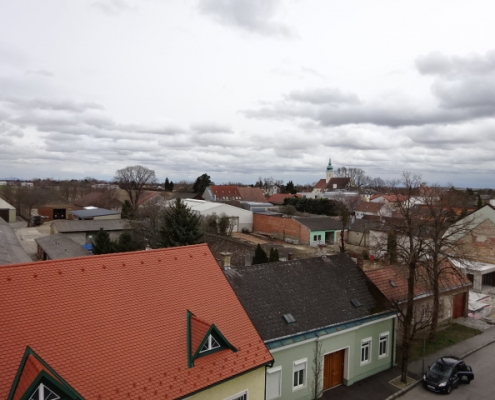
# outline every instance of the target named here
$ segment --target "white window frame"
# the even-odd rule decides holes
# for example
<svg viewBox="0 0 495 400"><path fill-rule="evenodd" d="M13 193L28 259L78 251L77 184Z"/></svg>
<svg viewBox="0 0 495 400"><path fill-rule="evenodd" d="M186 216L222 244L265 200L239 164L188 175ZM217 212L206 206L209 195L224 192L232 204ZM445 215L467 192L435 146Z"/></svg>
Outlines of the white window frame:
<svg viewBox="0 0 495 400"><path fill-rule="evenodd" d="M204 344L202 350L201 348L200 353L205 353L211 351L215 349L221 348L221 346L219 342L210 334ZM206 349L205 347L206 345Z"/></svg>
<svg viewBox="0 0 495 400"><path fill-rule="evenodd" d="M379 338L378 353L378 357L379 359L387 357L389 353L389 348L390 344L389 341L390 335L388 331L386 332L380 333ZM382 352L382 343L384 343L385 351L386 352Z"/></svg>
<svg viewBox="0 0 495 400"><path fill-rule="evenodd" d="M248 391L247 389L245 390L240 392L236 394L225 399L223 400L248 400ZM246 397L243 397L244 396Z"/></svg>
<svg viewBox="0 0 495 400"><path fill-rule="evenodd" d="M372 348L372 339L373 338L369 337L361 340L360 355L360 365L370 364L371 360ZM366 353L364 353L365 349L367 349Z"/></svg>
<svg viewBox="0 0 495 400"><path fill-rule="evenodd" d="M294 362L293 364L292 385L292 390L295 391L299 390L306 387L307 379L307 358L303 359L301 359ZM300 371L303 371L303 376L302 383L298 383L295 386L294 381L295 374ZM298 382L299 382L299 378L298 377Z"/></svg>
<svg viewBox="0 0 495 400"><path fill-rule="evenodd" d="M278 395L277 395L274 397L267 397L267 400L270 400L280 398L282 397L282 368L280 365L279 367L268 369L267 370L267 382L268 380L268 375L273 374L280 372L280 378L278 384L279 384Z"/></svg>

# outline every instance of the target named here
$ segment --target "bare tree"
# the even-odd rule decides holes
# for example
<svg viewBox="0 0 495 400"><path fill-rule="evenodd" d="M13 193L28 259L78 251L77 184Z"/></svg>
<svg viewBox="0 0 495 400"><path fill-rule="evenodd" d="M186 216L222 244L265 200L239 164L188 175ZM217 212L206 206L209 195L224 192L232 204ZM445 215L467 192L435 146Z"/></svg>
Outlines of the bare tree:
<svg viewBox="0 0 495 400"><path fill-rule="evenodd" d="M346 251L345 244L345 229L348 228L355 211L361 200L360 196L356 194L352 195L341 193L333 199L336 205L337 214L342 227L340 234L339 245L339 249L342 254Z"/></svg>
<svg viewBox="0 0 495 400"><path fill-rule="evenodd" d="M312 369L312 376L310 392L311 398L313 400L320 398L323 393L322 377L323 375L323 357L322 344L320 341L316 341L315 346L313 350Z"/></svg>
<svg viewBox="0 0 495 400"><path fill-rule="evenodd" d="M350 167L346 167L344 166L337 169L335 173L335 177L350 178L350 187L360 187L364 185L368 182L370 178L366 176L365 171L360 168Z"/></svg>
<svg viewBox="0 0 495 400"><path fill-rule="evenodd" d="M138 202L144 189L149 185L156 183L155 171L139 165L134 166L129 166L117 171L114 179L117 182L121 189L125 190L129 196L130 202L135 211L138 205Z"/></svg>
<svg viewBox="0 0 495 400"><path fill-rule="evenodd" d="M434 341L437 332L440 303L440 292L442 280L450 278L462 281L462 272L450 262L455 260L457 265L462 265L467 258L466 248L458 244L458 239L463 237L471 231L472 217L467 217L453 224L457 218L456 207L457 199L454 193L443 189L435 185L424 189L421 203L418 207L419 217L428 222L425 232L425 257L421 261L424 266L428 276L433 295L432 316L429 336L429 340Z"/></svg>
<svg viewBox="0 0 495 400"><path fill-rule="evenodd" d="M160 238L160 234L159 232L162 226L163 214L165 208L161 200L153 198L146 202L140 207L136 211L132 219L129 220L129 225L132 229L136 237L141 237L144 242L151 248L159 248Z"/></svg>
<svg viewBox="0 0 495 400"><path fill-rule="evenodd" d="M420 176L404 172L401 179L389 183L390 191L396 199L395 206L395 218L385 218L384 222L390 231L395 232L395 256L397 260L397 266L403 270L407 284L407 289L403 301L394 305L398 312L402 334L401 351L402 355L401 364L401 379L402 383L407 383L407 373L409 362L411 344L418 330L424 328L426 321L419 324L414 322L414 309L415 285L419 275L420 260L425 257L425 234L428 223L418 217L416 209L412 207L414 198L417 194L419 189L424 186ZM389 243L383 241L380 245L386 249ZM387 251L382 249L382 253Z"/></svg>

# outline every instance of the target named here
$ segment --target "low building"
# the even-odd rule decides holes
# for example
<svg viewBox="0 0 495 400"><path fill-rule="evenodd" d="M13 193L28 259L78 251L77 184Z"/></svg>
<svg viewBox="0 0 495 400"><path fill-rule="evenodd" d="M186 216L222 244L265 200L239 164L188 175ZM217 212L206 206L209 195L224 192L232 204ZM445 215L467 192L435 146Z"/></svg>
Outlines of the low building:
<svg viewBox="0 0 495 400"><path fill-rule="evenodd" d="M1 198L0 199L0 218L9 223L13 223L16 222L16 208Z"/></svg>
<svg viewBox="0 0 495 400"><path fill-rule="evenodd" d="M31 262L32 260L30 256L26 252L23 248L20 242L11 226L4 220L0 216L0 265L13 264Z"/></svg>
<svg viewBox="0 0 495 400"><path fill-rule="evenodd" d="M94 238L100 229L102 229L108 232L111 240L117 240L122 233L129 229L128 221L120 219L106 219L102 220L79 220L57 221L53 222L50 228L51 234L61 233L67 236L79 245L91 244Z"/></svg>
<svg viewBox="0 0 495 400"><path fill-rule="evenodd" d="M72 219L77 220L94 220L115 219L121 219L121 212L119 211L110 210L102 208L89 207L84 209L71 211L69 212L72 216Z"/></svg>
<svg viewBox="0 0 495 400"><path fill-rule="evenodd" d="M73 258L91 256L94 254L62 233L56 234L50 235L34 239L37 245L37 255L40 260L53 260L67 258Z"/></svg>

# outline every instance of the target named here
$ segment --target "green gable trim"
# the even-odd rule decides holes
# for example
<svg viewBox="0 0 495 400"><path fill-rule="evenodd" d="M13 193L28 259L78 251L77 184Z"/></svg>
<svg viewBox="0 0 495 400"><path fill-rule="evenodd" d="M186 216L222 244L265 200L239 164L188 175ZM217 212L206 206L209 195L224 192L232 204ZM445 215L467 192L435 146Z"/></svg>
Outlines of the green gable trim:
<svg viewBox="0 0 495 400"><path fill-rule="evenodd" d="M45 386L51 387L55 387L69 399L80 400L84 400L84 398L76 391L52 368L33 350L28 346L27 346L16 375L7 400L12 400L15 393L24 369L27 359L30 355L40 362L56 379L54 378L45 371L41 371L30 386L30 388L23 395L21 399L28 398L40 383L49 383Z"/></svg>
<svg viewBox="0 0 495 400"><path fill-rule="evenodd" d="M287 337L270 340L264 342L269 351L275 349L303 341L309 340L355 327L371 322L390 317L397 314L394 312L386 312L384 313L376 314L366 317L326 327L321 328L308 332L292 335Z"/></svg>
<svg viewBox="0 0 495 400"><path fill-rule="evenodd" d="M191 323L191 318L194 314L188 310L186 311L187 327L187 358L188 368L192 368L194 365L192 354L192 344Z"/></svg>
<svg viewBox="0 0 495 400"><path fill-rule="evenodd" d="M212 324L206 333L199 345L197 349L196 348L193 354L192 343L192 336L191 317L195 315L187 309L186 315L187 317L187 349L188 367L191 368L194 366L194 359L211 354L218 351L223 350L227 348L235 352L239 350L231 344L214 324ZM201 353L200 352L203 346L206 342L211 334L219 343L221 347L214 349Z"/></svg>
<svg viewBox="0 0 495 400"><path fill-rule="evenodd" d="M84 398L76 396L75 398L67 389L69 389L55 379L45 371L41 371L39 374L26 391L21 397L20 400L28 400L33 393L38 387L41 384L43 384L59 396L62 400L79 400Z"/></svg>

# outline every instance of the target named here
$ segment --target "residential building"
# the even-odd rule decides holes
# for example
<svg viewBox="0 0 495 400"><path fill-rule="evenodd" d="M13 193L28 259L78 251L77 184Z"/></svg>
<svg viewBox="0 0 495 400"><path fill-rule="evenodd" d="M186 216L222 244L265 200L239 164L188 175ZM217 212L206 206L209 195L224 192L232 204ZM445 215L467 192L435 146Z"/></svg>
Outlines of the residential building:
<svg viewBox="0 0 495 400"><path fill-rule="evenodd" d="M0 399L153 399L213 399L246 400L263 399L265 395L265 368L273 362L270 354L206 245L201 245L13 265L0 268L1 291L0 332Z"/></svg>
<svg viewBox="0 0 495 400"><path fill-rule="evenodd" d="M226 269L224 273L275 360L273 366L267 370L267 384L266 399L311 399L312 386L316 382L320 390L326 390L341 384L350 385L393 366L395 358L395 314L387 311L375 313L377 303L368 289L365 275L345 253L332 256L312 258ZM322 366L321 374L315 376L312 367L315 361Z"/></svg>

